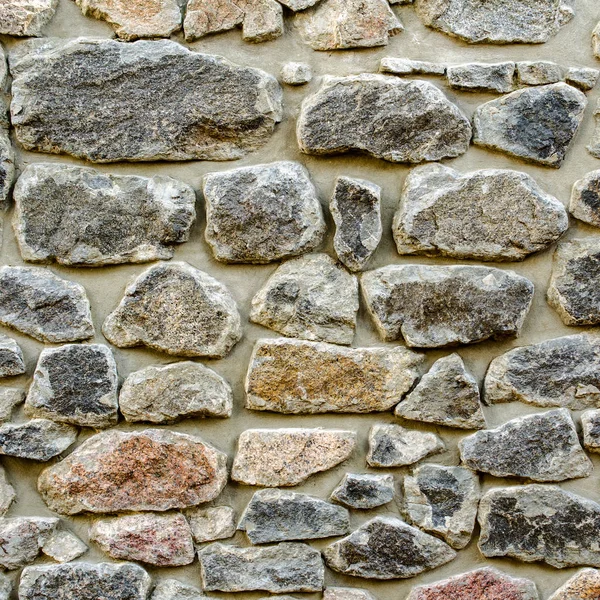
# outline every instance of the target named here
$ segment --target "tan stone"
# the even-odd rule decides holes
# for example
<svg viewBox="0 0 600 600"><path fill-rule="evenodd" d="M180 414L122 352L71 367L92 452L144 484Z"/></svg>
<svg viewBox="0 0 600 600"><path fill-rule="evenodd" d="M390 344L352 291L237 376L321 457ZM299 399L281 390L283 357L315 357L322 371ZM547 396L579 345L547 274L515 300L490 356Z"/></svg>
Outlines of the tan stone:
<svg viewBox="0 0 600 600"><path fill-rule="evenodd" d="M548 599L550 600L597 600L600 596L600 571L596 569L588 568L580 571L571 578Z"/></svg>

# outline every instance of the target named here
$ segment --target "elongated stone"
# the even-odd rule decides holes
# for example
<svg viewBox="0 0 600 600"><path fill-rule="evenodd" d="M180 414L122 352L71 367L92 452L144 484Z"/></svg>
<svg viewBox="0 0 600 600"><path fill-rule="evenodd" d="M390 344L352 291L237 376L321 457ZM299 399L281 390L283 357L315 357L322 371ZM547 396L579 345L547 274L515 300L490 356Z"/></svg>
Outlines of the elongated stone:
<svg viewBox="0 0 600 600"><path fill-rule="evenodd" d="M516 64L517 70L517 76L520 83L524 85L543 85L555 83L563 80L563 69L555 63L548 61L521 61Z"/></svg>
<svg viewBox="0 0 600 600"><path fill-rule="evenodd" d="M79 38L74 40L53 40L21 46L11 54L10 64L13 77L11 113L18 141L27 149L41 152L64 153L95 162L170 160L232 160L260 147L270 138L275 125L281 118L281 89L275 78L258 69L238 66L220 57L193 52L173 41L142 41L126 44L117 41ZM97 85L100 65L102 85Z"/></svg>
<svg viewBox="0 0 600 600"><path fill-rule="evenodd" d="M447 68L445 64L413 60L404 58L388 57L383 57L380 62L379 72L397 75L410 75L414 74L437 75L444 75Z"/></svg>
<svg viewBox="0 0 600 600"><path fill-rule="evenodd" d="M589 410L584 412L581 416L581 422L583 433L583 443L586 449L591 452L600 452L600 410L596 409L597 410Z"/></svg>
<svg viewBox="0 0 600 600"><path fill-rule="evenodd" d="M406 429L397 425L374 425L369 432L369 448L367 456L367 464L374 467L396 467L410 465L430 455L439 453L445 450L445 444L436 434Z"/></svg>
<svg viewBox="0 0 600 600"><path fill-rule="evenodd" d="M574 183L572 190L569 208L570 213L576 218L593 226L600 227L600 170L596 170L588 173L581 179Z"/></svg>
<svg viewBox="0 0 600 600"><path fill-rule="evenodd" d="M300 11L310 7L317 3L320 0L277 0L282 4L294 11Z"/></svg>
<svg viewBox="0 0 600 600"><path fill-rule="evenodd" d="M8 131L8 121L5 108L0 108L0 209L5 210L9 207L12 189L15 178L15 156ZM0 98L0 106L4 107L4 103ZM1 238L1 228L0 230L0 240ZM0 85L0 89L4 86ZM7 123L3 124L4 120Z"/></svg>
<svg viewBox="0 0 600 600"><path fill-rule="evenodd" d="M76 428L66 424L61 424L45 419L33 419L26 422L17 424L13 423L5 423L0 426L0 454L5 455L45 462L60 454L72 445L76 440L78 432Z"/></svg>
<svg viewBox="0 0 600 600"><path fill-rule="evenodd" d="M0 567L10 570L19 568L31 563L36 559L42 547L55 530L59 522L58 518L38 517L18 517L14 518L0 518Z"/></svg>
<svg viewBox="0 0 600 600"><path fill-rule="evenodd" d="M450 87L465 91L502 93L506 93L512 91L514 84L513 80L515 71L515 63L511 61L499 63L469 63L447 67L446 76Z"/></svg>
<svg viewBox="0 0 600 600"><path fill-rule="evenodd" d="M212 506L207 508L201 508L197 507L187 510L185 514L190 526L194 542L198 544L211 541L230 538L234 536L237 528L235 514L234 510L228 506Z"/></svg>
<svg viewBox="0 0 600 600"><path fill-rule="evenodd" d="M177 580L173 579L166 579L158 582L151 595L150 600L207 600L207 598L202 591L194 587L183 584Z"/></svg>
<svg viewBox="0 0 600 600"><path fill-rule="evenodd" d="M13 412L16 406L24 402L26 395L25 390L18 388L0 387L0 423L3 422L10 421Z"/></svg>
<svg viewBox="0 0 600 600"><path fill-rule="evenodd" d="M392 475L356 474L347 473L339 484L333 491L331 495L331 500L350 508L361 509L370 509L387 504L393 500L395 494L394 479Z"/></svg>
<svg viewBox="0 0 600 600"><path fill-rule="evenodd" d="M375 597L371 593L366 590L355 588L329 587L324 590L323 600L375 600Z"/></svg>
<svg viewBox="0 0 600 600"><path fill-rule="evenodd" d="M16 493L13 486L9 483L6 472L2 466L0 466L0 517L6 513L12 504L16 497Z"/></svg>
<svg viewBox="0 0 600 600"><path fill-rule="evenodd" d="M58 6L59 0L3 0L0 4L0 33L13 36L41 36L44 28L52 19Z"/></svg>
<svg viewBox="0 0 600 600"><path fill-rule="evenodd" d="M86 544L74 534L68 531L56 530L52 534L43 545L41 549L44 554L49 557L58 562L63 563L69 562L81 556L87 552L88 548Z"/></svg>
<svg viewBox="0 0 600 600"><path fill-rule="evenodd" d="M10 579L6 575L2 573L0 576L0 600L10 600L11 595L13 587Z"/></svg>
<svg viewBox="0 0 600 600"><path fill-rule="evenodd" d="M548 600L584 600L588 599L593 600L594 597L600 597L600 571L589 568L578 572L572 577L551 596Z"/></svg>
<svg viewBox="0 0 600 600"><path fill-rule="evenodd" d="M9 377L19 375L25 373L25 365L22 350L15 340L3 334L0 334L0 377Z"/></svg>
<svg viewBox="0 0 600 600"><path fill-rule="evenodd" d="M592 44L594 56L597 58L600 58L600 22L598 22L594 29L592 33Z"/></svg>

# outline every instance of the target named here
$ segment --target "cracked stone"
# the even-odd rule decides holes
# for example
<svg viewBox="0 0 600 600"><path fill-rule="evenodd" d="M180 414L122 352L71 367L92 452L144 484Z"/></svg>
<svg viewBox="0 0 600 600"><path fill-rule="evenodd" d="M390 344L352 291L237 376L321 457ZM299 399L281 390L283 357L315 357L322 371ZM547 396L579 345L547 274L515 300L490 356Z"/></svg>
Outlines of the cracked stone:
<svg viewBox="0 0 600 600"><path fill-rule="evenodd" d="M381 475L367 474L357 474L347 473L331 494L331 500L350 508L359 509L370 509L385 505L393 500L395 494L394 479L392 475L386 474Z"/></svg>
<svg viewBox="0 0 600 600"><path fill-rule="evenodd" d="M515 63L511 61L499 63L469 63L447 67L446 76L450 87L466 91L500 93L506 93L512 91L514 87L513 81L515 70Z"/></svg>
<svg viewBox="0 0 600 600"><path fill-rule="evenodd" d="M16 493L14 487L9 482L4 468L0 464L0 517L6 513L12 504L16 497ZM2 600L2 598L0 594L0 600Z"/></svg>
<svg viewBox="0 0 600 600"><path fill-rule="evenodd" d="M324 590L323 596L323 600L375 600L374 596L366 590L355 588L329 587Z"/></svg>
<svg viewBox="0 0 600 600"><path fill-rule="evenodd" d="M0 521L0 566L4 569L13 570L32 563L38 556L42 547L54 532L59 522L58 518L40 517L26 517L6 518L2 517Z"/></svg>
<svg viewBox="0 0 600 600"><path fill-rule="evenodd" d="M414 60L403 58L385 57L380 60L379 72L397 75L411 75L415 74L434 75L444 75L447 68L445 64Z"/></svg>
<svg viewBox="0 0 600 600"><path fill-rule="evenodd" d="M569 208L570 213L576 218L593 226L600 227L600 170L596 170L586 174L583 178L575 182L572 189Z"/></svg>
<svg viewBox="0 0 600 600"><path fill-rule="evenodd" d="M87 545L74 534L68 531L55 531L43 545L41 549L45 555L60 563L64 563L72 561L86 553L88 549Z"/></svg>
<svg viewBox="0 0 600 600"><path fill-rule="evenodd" d="M583 433L583 444L586 449L591 452L600 452L600 410L587 410L581 416L581 421Z"/></svg>
<svg viewBox="0 0 600 600"><path fill-rule="evenodd" d="M3 334L0 334L0 377L9 377L19 375L26 372L22 350L15 340Z"/></svg>
<svg viewBox="0 0 600 600"><path fill-rule="evenodd" d="M23 423L5 423L0 426L0 455L5 455L45 462L60 454L68 448L76 441L78 429L69 425L55 422L45 419L33 419Z"/></svg>
<svg viewBox="0 0 600 600"><path fill-rule="evenodd" d="M59 4L59 0L0 0L0 33L5 35L30 37L31 36L41 36L44 28L52 19Z"/></svg>
<svg viewBox="0 0 600 600"><path fill-rule="evenodd" d="M7 128L8 128L7 110L0 108L0 210L7 210L10 204L11 192L15 178L15 156ZM3 106L2 96L0 95L0 106ZM2 233L0 228L0 241ZM2 86L0 84L0 94Z"/></svg>
<svg viewBox="0 0 600 600"><path fill-rule="evenodd" d="M18 388L0 387L0 423L10 421L15 407L24 402L26 395L24 390Z"/></svg>
<svg viewBox="0 0 600 600"><path fill-rule="evenodd" d="M524 85L530 85L534 86L550 84L560 82L563 78L563 69L555 63L548 61L522 61L516 63L518 81Z"/></svg>
<svg viewBox="0 0 600 600"><path fill-rule="evenodd" d="M194 587L183 584L177 580L173 579L167 579L158 582L149 600L209 600L203 593L202 591Z"/></svg>
<svg viewBox="0 0 600 600"><path fill-rule="evenodd" d="M584 91L589 91L595 87L600 75L600 71L598 69L582 67L572 67L567 69L565 76L565 82Z"/></svg>
<svg viewBox="0 0 600 600"><path fill-rule="evenodd" d="M285 84L294 86L308 84L312 79L312 69L310 65L306 63L294 62L288 62L282 67L281 74L282 80Z"/></svg>
<svg viewBox="0 0 600 600"><path fill-rule="evenodd" d="M549 600L592 600L596 597L600 597L600 572L595 569L587 568L580 571L573 576L550 597Z"/></svg>
<svg viewBox="0 0 600 600"><path fill-rule="evenodd" d="M236 531L236 519L234 510L228 506L214 506L206 508L196 508L188 509L185 514L188 520L191 529L194 542L198 544L211 541L230 538L234 536Z"/></svg>

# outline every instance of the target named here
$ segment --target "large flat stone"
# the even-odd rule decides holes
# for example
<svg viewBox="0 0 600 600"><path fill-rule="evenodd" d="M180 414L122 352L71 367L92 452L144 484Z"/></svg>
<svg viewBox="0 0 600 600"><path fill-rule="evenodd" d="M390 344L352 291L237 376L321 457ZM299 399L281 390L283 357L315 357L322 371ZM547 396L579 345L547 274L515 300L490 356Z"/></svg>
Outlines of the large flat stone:
<svg viewBox="0 0 600 600"><path fill-rule="evenodd" d="M44 28L52 19L59 4L59 0L1 0L0 5L0 33L13 36L41 36Z"/></svg>

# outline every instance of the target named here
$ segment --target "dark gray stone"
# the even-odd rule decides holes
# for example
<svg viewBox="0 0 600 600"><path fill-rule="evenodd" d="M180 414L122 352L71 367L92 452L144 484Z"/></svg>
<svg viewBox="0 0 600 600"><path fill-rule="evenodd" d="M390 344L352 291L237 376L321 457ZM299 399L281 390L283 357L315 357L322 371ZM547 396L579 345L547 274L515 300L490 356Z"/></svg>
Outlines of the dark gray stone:
<svg viewBox="0 0 600 600"><path fill-rule="evenodd" d="M600 452L600 409L588 410L581 415L581 422L583 434L583 443L586 449L591 452Z"/></svg>
<svg viewBox="0 0 600 600"><path fill-rule="evenodd" d="M14 518L0 518L0 567L10 570L17 569L33 562L39 554L42 547L54 532L59 522L58 518L38 517L18 517Z"/></svg>
<svg viewBox="0 0 600 600"><path fill-rule="evenodd" d="M469 63L452 66L447 66L446 75L450 87L466 91L481 92L504 93L512 91L514 87L513 81L515 69L515 63L511 61L499 63Z"/></svg>
<svg viewBox="0 0 600 600"><path fill-rule="evenodd" d="M19 375L25 373L25 367L23 354L20 347L15 340L0 333L0 377L7 377Z"/></svg>
<svg viewBox="0 0 600 600"><path fill-rule="evenodd" d="M593 226L600 227L600 170L596 170L586 174L583 178L575 182L572 189L569 208L570 213L576 218Z"/></svg>
<svg viewBox="0 0 600 600"><path fill-rule="evenodd" d="M0 454L5 455L45 462L60 454L68 448L76 441L78 430L70 425L56 423L46 419L33 419L24 423L17 424L13 423L6 423L0 426Z"/></svg>
<svg viewBox="0 0 600 600"><path fill-rule="evenodd" d="M331 500L350 508L361 509L372 509L386 504L392 501L395 495L394 480L393 476L389 474L376 475L374 474L357 474L347 473L339 484L333 491L331 495Z"/></svg>

